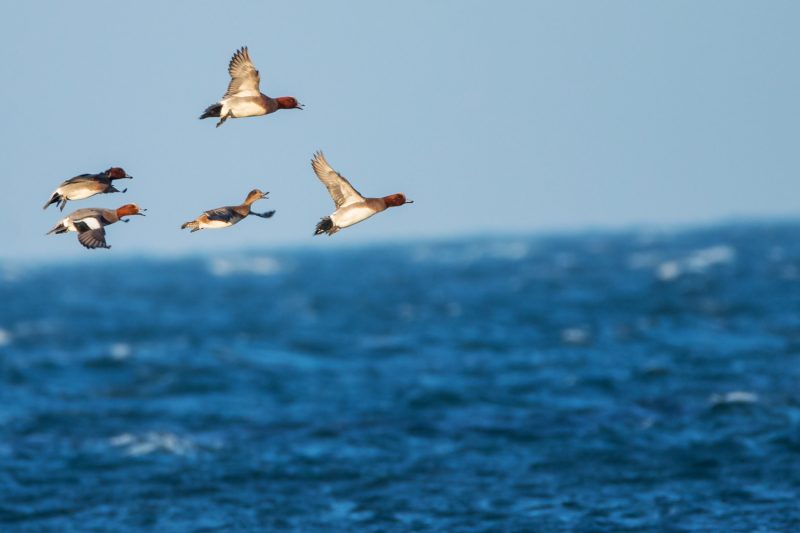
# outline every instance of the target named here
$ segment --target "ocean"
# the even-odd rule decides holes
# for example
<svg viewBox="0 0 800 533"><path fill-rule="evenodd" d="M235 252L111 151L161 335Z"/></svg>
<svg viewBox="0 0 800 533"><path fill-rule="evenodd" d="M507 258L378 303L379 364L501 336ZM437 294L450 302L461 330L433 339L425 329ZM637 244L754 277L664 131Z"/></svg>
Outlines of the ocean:
<svg viewBox="0 0 800 533"><path fill-rule="evenodd" d="M360 247L259 250L175 259L117 258L114 252L89 252L80 261L34 265L5 261L0 270L0 531L615 531L798 531L800 522L800 222L733 224L677 231L650 230L396 243Z"/></svg>

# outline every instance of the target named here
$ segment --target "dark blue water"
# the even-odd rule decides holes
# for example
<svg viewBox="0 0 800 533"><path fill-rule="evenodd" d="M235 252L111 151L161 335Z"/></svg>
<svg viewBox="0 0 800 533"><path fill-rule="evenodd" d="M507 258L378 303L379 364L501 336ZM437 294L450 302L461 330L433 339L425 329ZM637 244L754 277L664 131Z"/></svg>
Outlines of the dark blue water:
<svg viewBox="0 0 800 533"><path fill-rule="evenodd" d="M730 226L675 234L633 234L497 239L306 251L258 252L171 261L114 261L115 253L87 253L85 262L31 268L5 264L0 276L0 530L107 531L642 531L792 531L800 528L800 224Z"/></svg>

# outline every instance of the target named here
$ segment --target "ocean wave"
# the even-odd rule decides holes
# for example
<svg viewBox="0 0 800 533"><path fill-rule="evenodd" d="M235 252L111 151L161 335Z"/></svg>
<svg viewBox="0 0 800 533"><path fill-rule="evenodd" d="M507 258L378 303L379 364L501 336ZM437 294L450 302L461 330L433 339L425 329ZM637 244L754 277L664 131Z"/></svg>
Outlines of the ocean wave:
<svg viewBox="0 0 800 533"><path fill-rule="evenodd" d="M164 453L181 456L185 456L195 453L198 447L192 440L180 437L172 433L166 432L148 432L141 435L136 435L129 433L123 433L110 438L109 442L113 447L121 449L126 455L133 456L141 456L156 453Z"/></svg>
<svg viewBox="0 0 800 533"><path fill-rule="evenodd" d="M655 271L656 277L662 281L670 281L675 279L686 273L701 273L717 265L727 264L733 262L736 258L736 253L734 248L728 245L716 245L709 247L700 249L693 251L688 255L684 257L661 262L657 265ZM640 259L639 264L644 264Z"/></svg>
<svg viewBox="0 0 800 533"><path fill-rule="evenodd" d="M5 346L11 343L13 338L12 334L7 330L3 328L0 327L0 346Z"/></svg>
<svg viewBox="0 0 800 533"><path fill-rule="evenodd" d="M527 258L531 252L531 244L524 241L512 241L510 242L498 242L474 243L466 245L446 247L425 245L419 246L413 250L412 257L413 261L419 263L462 264L469 264L484 260L518 261Z"/></svg>
<svg viewBox="0 0 800 533"><path fill-rule="evenodd" d="M590 333L587 329L580 327L569 327L561 330L561 339L564 344L579 345L586 344L590 338Z"/></svg>
<svg viewBox="0 0 800 533"><path fill-rule="evenodd" d="M721 394L713 394L709 399L709 403L712 405L739 404L753 404L758 402L759 398L756 393L745 391L733 391Z"/></svg>
<svg viewBox="0 0 800 533"><path fill-rule="evenodd" d="M274 258L267 256L260 256L256 257L220 258L213 258L209 263L208 268L212 275L219 277L225 277L233 275L245 275L268 276L274 275L281 271L281 264Z"/></svg>
<svg viewBox="0 0 800 533"><path fill-rule="evenodd" d="M28 269L24 268L20 265L0 265L0 281L7 283L15 283L23 280Z"/></svg>
<svg viewBox="0 0 800 533"><path fill-rule="evenodd" d="M132 347L129 343L121 342L116 342L110 346L109 351L110 356L114 359L120 361L127 359L132 355Z"/></svg>

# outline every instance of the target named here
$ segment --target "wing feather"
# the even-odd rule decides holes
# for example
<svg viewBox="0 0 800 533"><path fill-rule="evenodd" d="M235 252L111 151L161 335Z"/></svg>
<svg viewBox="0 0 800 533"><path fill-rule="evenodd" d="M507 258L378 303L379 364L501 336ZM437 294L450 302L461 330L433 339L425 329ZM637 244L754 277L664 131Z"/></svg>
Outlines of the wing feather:
<svg viewBox="0 0 800 533"><path fill-rule="evenodd" d="M79 217L72 216L73 223L78 230L79 231L85 231L80 228L85 228L88 230L101 229L103 226L102 222L94 215L89 215L91 216Z"/></svg>
<svg viewBox="0 0 800 533"><path fill-rule="evenodd" d="M60 185L72 184L86 182L91 182L95 180L102 175L96 174L82 174L66 180Z"/></svg>
<svg viewBox="0 0 800 533"><path fill-rule="evenodd" d="M96 229L81 229L77 223L75 228L79 228L78 239L81 244L88 249L103 248L110 248L105 239L105 231L103 227L100 227ZM81 221L80 226L85 227L85 224Z"/></svg>
<svg viewBox="0 0 800 533"><path fill-rule="evenodd" d="M205 214L209 220L225 222L231 222L237 216L234 210L230 207L222 207L214 209L206 211L205 210Z"/></svg>
<svg viewBox="0 0 800 533"><path fill-rule="evenodd" d="M260 96L260 76L258 71L254 66L250 58L247 47L243 47L236 51L230 61L228 70L231 78L228 88L223 98L224 99L231 97L245 97Z"/></svg>
<svg viewBox="0 0 800 533"><path fill-rule="evenodd" d="M347 205L365 200L363 196L349 183L347 179L330 167L322 152L318 150L312 160L312 168L318 177L326 187L334 202L337 209Z"/></svg>

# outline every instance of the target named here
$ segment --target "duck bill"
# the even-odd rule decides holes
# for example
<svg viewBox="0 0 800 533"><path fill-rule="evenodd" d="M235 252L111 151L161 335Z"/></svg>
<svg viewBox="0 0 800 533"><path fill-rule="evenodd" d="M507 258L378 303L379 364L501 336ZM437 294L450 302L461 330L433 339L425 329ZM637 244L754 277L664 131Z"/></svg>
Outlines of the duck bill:
<svg viewBox="0 0 800 533"><path fill-rule="evenodd" d="M268 197L270 193L268 192L264 193L263 193L260 198L263 199L268 199Z"/></svg>
<svg viewBox="0 0 800 533"><path fill-rule="evenodd" d="M407 200L403 203L408 204L414 203L414 200Z"/></svg>
<svg viewBox="0 0 800 533"><path fill-rule="evenodd" d="M136 214L141 216L145 216L144 211L147 211L147 209L142 209L137 213Z"/></svg>

